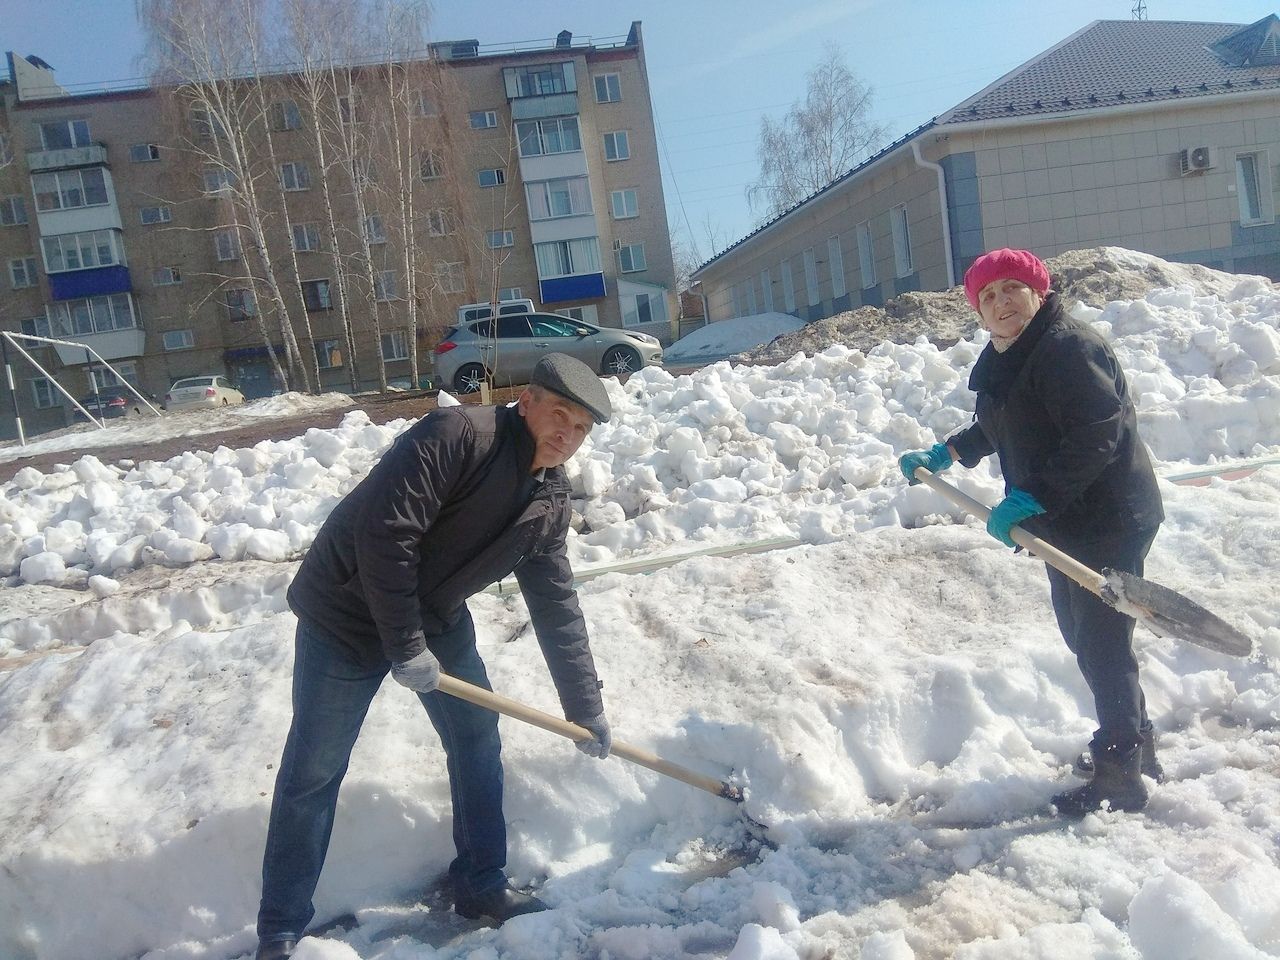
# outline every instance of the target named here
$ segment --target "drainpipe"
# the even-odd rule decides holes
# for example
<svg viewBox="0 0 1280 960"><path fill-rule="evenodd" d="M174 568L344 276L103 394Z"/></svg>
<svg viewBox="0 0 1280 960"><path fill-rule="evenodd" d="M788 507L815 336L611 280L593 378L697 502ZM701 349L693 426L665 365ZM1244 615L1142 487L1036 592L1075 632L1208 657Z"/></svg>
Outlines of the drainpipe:
<svg viewBox="0 0 1280 960"><path fill-rule="evenodd" d="M911 141L912 153L918 166L934 170L937 177L943 240L947 274L949 288L956 286L955 270L952 249L945 171L939 163L925 160L921 153L918 138Z"/></svg>

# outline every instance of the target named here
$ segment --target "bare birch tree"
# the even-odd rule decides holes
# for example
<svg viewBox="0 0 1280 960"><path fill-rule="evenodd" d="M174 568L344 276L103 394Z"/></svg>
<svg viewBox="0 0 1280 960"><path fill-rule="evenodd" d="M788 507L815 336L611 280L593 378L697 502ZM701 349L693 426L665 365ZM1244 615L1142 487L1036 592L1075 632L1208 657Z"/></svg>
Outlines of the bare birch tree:
<svg viewBox="0 0 1280 960"><path fill-rule="evenodd" d="M877 149L887 135L887 127L871 120L872 90L847 67L842 50L834 43L828 44L823 58L807 76L806 99L795 102L780 122L764 116L757 151L760 168L759 178L747 187L746 196L753 210L760 210L760 222L776 216L837 179Z"/></svg>

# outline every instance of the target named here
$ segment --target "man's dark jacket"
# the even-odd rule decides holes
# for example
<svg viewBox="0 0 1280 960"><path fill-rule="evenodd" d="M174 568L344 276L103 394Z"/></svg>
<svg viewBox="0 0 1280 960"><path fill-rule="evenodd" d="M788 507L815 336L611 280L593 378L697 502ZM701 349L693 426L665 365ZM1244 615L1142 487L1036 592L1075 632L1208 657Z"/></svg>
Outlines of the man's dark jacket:
<svg viewBox="0 0 1280 960"><path fill-rule="evenodd" d="M536 444L516 408L464 406L435 411L404 432L371 471L333 510L307 553L287 594L291 610L346 642L365 663L404 662L431 646L431 638L456 623L468 597L515 571L533 625L568 720L586 720L604 712L596 674L566 552L566 536L570 520L569 487L563 468L546 469L539 480L529 475Z"/></svg>
<svg viewBox="0 0 1280 960"><path fill-rule="evenodd" d="M1029 531L1064 549L1129 533L1154 532L1164 515L1152 463L1138 433L1137 418L1123 372L1109 344L1086 324L1067 316L1056 294L1050 293L1039 311L1011 347L999 354L989 342L975 364L968 384L977 394L975 423L948 440L966 467L973 467L985 456L998 453L1007 493L1016 487L1034 496L1047 512L1023 523Z"/></svg>

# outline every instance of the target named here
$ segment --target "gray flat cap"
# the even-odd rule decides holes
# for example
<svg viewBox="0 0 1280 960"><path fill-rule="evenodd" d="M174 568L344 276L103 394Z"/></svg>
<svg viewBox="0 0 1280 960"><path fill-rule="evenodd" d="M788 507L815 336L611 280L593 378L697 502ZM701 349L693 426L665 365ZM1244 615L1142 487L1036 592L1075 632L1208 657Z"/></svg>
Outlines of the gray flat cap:
<svg viewBox="0 0 1280 960"><path fill-rule="evenodd" d="M548 353L536 365L530 383L541 386L577 404L587 410L598 424L607 422L612 417L612 407L607 393L599 377L584 363L564 353Z"/></svg>

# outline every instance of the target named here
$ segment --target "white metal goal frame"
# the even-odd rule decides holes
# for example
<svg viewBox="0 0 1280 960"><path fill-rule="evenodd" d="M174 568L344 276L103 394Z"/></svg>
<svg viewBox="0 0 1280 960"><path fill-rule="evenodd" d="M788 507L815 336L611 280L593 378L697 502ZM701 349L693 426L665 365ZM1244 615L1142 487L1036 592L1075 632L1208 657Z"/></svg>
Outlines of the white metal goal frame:
<svg viewBox="0 0 1280 960"><path fill-rule="evenodd" d="M8 351L10 345L92 423L96 423L101 430L106 428L105 417L95 417L69 392L17 341L21 340L42 345L58 345L84 349L86 356L86 362L92 365L94 361L112 372L119 382L129 390L157 417L162 416L161 412L121 374L87 344L78 342L4 331L0 331L0 351L3 355L6 381L14 412L14 418L20 444L26 446L25 433L21 416L15 378ZM99 414L102 409L97 378L90 375Z"/></svg>

